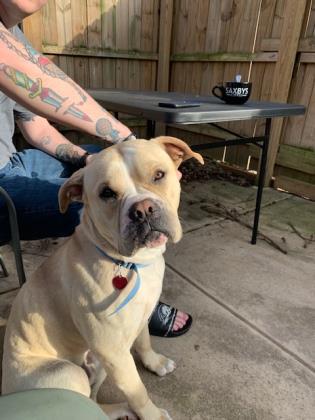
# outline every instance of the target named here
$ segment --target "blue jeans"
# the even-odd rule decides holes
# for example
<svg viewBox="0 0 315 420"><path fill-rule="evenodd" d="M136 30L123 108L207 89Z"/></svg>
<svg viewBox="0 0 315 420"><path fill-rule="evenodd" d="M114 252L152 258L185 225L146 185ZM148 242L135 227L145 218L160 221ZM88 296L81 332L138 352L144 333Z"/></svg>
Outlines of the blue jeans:
<svg viewBox="0 0 315 420"><path fill-rule="evenodd" d="M65 214L60 214L58 202L58 192L60 187L77 168L68 163L64 163L49 155L37 149L27 149L13 155L5 167L0 169L0 186L4 188L14 202L16 208L21 239L28 240L41 239L51 237L62 237L71 235L79 222L82 205L78 203L72 203ZM0 195L0 245L8 242L10 238L10 232L8 214L4 200ZM97 153L102 149L98 146L92 145L81 146L90 153Z"/></svg>

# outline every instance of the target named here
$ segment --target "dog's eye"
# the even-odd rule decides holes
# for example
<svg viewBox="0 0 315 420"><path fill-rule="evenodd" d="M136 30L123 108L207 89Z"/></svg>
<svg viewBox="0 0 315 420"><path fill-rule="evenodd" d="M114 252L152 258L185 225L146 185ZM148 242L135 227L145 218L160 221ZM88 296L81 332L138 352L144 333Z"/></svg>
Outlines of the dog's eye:
<svg viewBox="0 0 315 420"><path fill-rule="evenodd" d="M104 187L100 192L99 197L104 200L106 200L112 198L117 198L117 194L110 188L108 187Z"/></svg>
<svg viewBox="0 0 315 420"><path fill-rule="evenodd" d="M163 178L164 178L165 174L165 172L161 170L160 170L156 171L156 172L154 176L154 181L157 181Z"/></svg>

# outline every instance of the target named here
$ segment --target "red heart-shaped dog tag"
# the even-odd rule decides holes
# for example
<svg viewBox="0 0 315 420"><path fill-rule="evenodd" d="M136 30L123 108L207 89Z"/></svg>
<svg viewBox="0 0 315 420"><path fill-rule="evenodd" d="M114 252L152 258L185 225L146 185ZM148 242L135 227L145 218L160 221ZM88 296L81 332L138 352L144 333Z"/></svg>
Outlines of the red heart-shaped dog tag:
<svg viewBox="0 0 315 420"><path fill-rule="evenodd" d="M113 285L116 289L120 290L126 287L127 283L128 283L128 279L125 277L119 275L117 276L116 276L112 279L112 283Z"/></svg>

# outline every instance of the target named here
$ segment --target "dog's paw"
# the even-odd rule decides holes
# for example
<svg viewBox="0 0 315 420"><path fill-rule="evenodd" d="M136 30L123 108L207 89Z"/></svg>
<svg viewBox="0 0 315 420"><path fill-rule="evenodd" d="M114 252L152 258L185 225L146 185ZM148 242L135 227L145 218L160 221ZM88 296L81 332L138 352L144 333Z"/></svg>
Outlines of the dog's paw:
<svg viewBox="0 0 315 420"><path fill-rule="evenodd" d="M142 361L143 361L144 366L149 370L155 373L159 376L164 376L169 373L170 373L175 370L176 366L175 362L172 360L160 354L153 352L151 352L145 356Z"/></svg>
<svg viewBox="0 0 315 420"><path fill-rule="evenodd" d="M130 409L128 404L126 403L117 403L115 404L100 404L100 406L107 415L110 420L122 420L120 419L126 420L124 419L133 420L138 420L138 416Z"/></svg>
<svg viewBox="0 0 315 420"><path fill-rule="evenodd" d="M162 409L159 411L161 411L161 415L160 420L172 420L171 416L169 414L166 410Z"/></svg>
<svg viewBox="0 0 315 420"><path fill-rule="evenodd" d="M139 417L133 413L131 411L131 414L128 414L124 416L120 417L118 418L120 419L114 419L117 420L139 420Z"/></svg>
<svg viewBox="0 0 315 420"><path fill-rule="evenodd" d="M174 371L176 367L176 365L174 361L163 356L162 355L162 359L160 362L156 367L154 371L158 376L165 376L165 375Z"/></svg>

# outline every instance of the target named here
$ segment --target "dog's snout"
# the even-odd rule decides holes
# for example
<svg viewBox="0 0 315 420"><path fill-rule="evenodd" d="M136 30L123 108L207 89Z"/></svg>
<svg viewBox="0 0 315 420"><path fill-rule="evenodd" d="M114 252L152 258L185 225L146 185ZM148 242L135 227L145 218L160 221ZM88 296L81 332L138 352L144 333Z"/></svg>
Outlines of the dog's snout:
<svg viewBox="0 0 315 420"><path fill-rule="evenodd" d="M151 200L149 199L145 199L145 200L135 203L132 205L129 211L129 218L134 222L142 222L146 219L153 215L154 212L156 212L157 208L156 204Z"/></svg>

